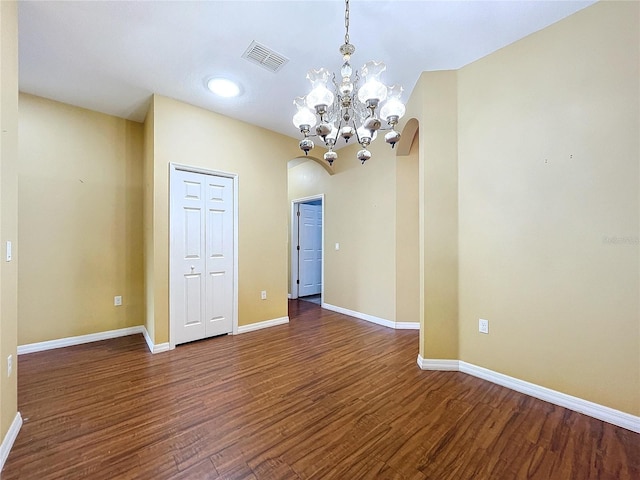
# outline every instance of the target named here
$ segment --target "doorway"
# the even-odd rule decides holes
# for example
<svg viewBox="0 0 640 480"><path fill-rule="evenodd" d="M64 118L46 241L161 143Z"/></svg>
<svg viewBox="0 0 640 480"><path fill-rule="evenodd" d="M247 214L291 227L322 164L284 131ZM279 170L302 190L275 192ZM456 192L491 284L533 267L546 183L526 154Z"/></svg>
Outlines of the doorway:
<svg viewBox="0 0 640 480"><path fill-rule="evenodd" d="M324 239L324 195L292 200L291 243L291 270L290 274L291 282L290 290L292 299L298 298L320 304L324 295L323 281L324 275L324 257L323 253Z"/></svg>
<svg viewBox="0 0 640 480"><path fill-rule="evenodd" d="M170 344L172 348L179 344L210 337L235 332L237 328L237 176L171 164L170 169L170 267L169 271L170 331Z"/></svg>

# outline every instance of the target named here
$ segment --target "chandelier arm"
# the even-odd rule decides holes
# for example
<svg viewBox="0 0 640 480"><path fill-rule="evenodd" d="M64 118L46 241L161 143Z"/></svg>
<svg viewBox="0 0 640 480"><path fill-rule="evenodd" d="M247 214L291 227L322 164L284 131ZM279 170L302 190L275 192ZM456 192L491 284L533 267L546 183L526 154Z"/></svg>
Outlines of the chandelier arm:
<svg viewBox="0 0 640 480"><path fill-rule="evenodd" d="M336 81L336 76L334 71L332 74L332 82L334 86L336 91L339 91L339 86Z"/></svg>
<svg viewBox="0 0 640 480"><path fill-rule="evenodd" d="M340 118L337 126L336 142L337 144L338 136L340 135L340 131L342 127L342 121L343 121L341 116L338 118Z"/></svg>
<svg viewBox="0 0 640 480"><path fill-rule="evenodd" d="M352 118L352 122L354 131L355 131L356 139L358 144L362 145L358 131L358 127L357 126L354 118ZM355 118L355 115L354 116Z"/></svg>

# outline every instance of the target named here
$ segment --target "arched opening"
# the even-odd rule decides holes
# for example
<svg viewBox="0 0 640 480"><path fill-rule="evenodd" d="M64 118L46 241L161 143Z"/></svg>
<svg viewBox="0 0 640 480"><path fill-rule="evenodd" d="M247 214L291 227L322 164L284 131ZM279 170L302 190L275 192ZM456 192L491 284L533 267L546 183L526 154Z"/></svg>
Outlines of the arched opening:
<svg viewBox="0 0 640 480"><path fill-rule="evenodd" d="M289 160L288 165L288 169L294 167L303 163L307 161L312 161L323 167L323 168L329 175L333 175L335 172L334 168L327 163L324 159L320 158L310 155L306 156L300 156L293 159Z"/></svg>
<svg viewBox="0 0 640 480"><path fill-rule="evenodd" d="M409 156L414 142L417 138L419 127L419 123L417 119L411 117L407 122L402 130L400 140L396 146L397 151L396 156Z"/></svg>
<svg viewBox="0 0 640 480"><path fill-rule="evenodd" d="M325 228L324 195L328 187L328 181L334 170L324 161L312 156L295 158L288 162L288 199L291 213L289 223L288 246L288 272L289 298L296 298L311 295L310 290L304 287L304 279L317 278L319 268L320 284L320 300L324 291L324 232ZM304 242L312 238L317 239L318 231L321 239L320 248L313 247L314 252L306 252L315 255L316 261L310 261L306 263L305 271L309 274L309 267L312 271L311 275L301 275L302 266L301 259L305 250ZM320 210L314 213L316 226L312 228L304 218L305 214L312 215L307 210ZM302 277L303 283L302 287L299 282ZM305 257L303 260L310 260Z"/></svg>
<svg viewBox="0 0 640 480"><path fill-rule="evenodd" d="M420 281L420 230L419 179L419 145L418 130L419 122L415 119L410 119L402 131L401 139L396 146L396 292L396 322L416 324L420 323L421 298Z"/></svg>

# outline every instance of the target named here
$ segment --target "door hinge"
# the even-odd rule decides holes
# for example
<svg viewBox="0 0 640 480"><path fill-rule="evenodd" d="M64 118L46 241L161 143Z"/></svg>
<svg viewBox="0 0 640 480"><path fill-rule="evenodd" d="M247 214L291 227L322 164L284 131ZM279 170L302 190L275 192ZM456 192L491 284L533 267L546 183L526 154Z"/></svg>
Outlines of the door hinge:
<svg viewBox="0 0 640 480"><path fill-rule="evenodd" d="M298 251L300 250L300 246L299 245L296 247Z"/></svg>
<svg viewBox="0 0 640 480"><path fill-rule="evenodd" d="M296 280L296 284L298 284L299 286L300 281L298 280L300 279Z"/></svg>
<svg viewBox="0 0 640 480"><path fill-rule="evenodd" d="M299 218L300 214L300 211L297 211L297 215Z"/></svg>

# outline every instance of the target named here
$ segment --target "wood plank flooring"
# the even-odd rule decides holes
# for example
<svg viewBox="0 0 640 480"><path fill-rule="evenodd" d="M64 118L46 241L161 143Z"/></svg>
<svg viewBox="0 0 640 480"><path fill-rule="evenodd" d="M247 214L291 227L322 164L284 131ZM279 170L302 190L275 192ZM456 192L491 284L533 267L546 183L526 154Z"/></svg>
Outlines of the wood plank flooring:
<svg viewBox="0 0 640 480"><path fill-rule="evenodd" d="M290 324L235 336L226 336L181 346L170 352L151 355L141 335L19 356L19 409L25 422L2 472L2 480L21 479L396 479L640 479L640 435L461 373L421 371L417 366L418 331L395 331L328 311L308 302L290 301Z"/></svg>

